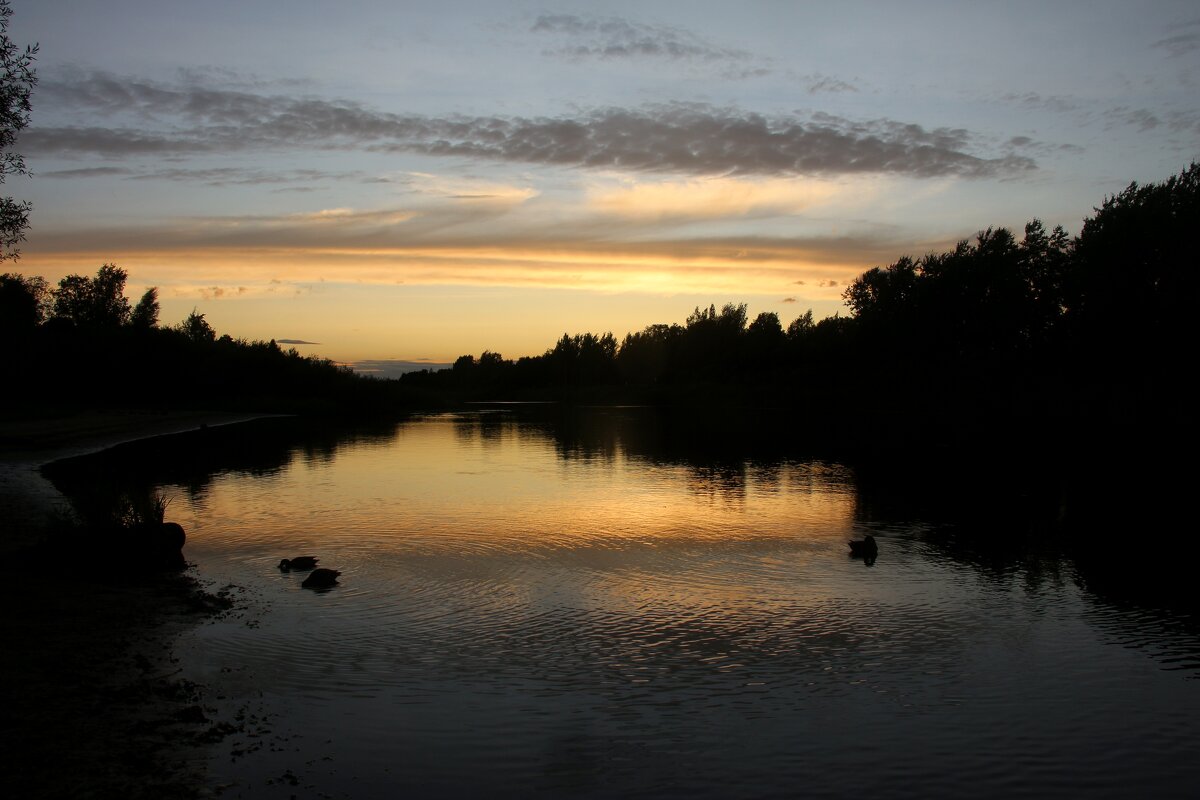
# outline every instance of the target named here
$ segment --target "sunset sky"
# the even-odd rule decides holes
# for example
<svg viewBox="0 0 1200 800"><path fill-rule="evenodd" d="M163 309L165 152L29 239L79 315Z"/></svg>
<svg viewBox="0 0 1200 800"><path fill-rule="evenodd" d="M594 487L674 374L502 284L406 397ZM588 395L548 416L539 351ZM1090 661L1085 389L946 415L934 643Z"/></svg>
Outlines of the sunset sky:
<svg viewBox="0 0 1200 800"><path fill-rule="evenodd" d="M41 45L32 124L17 142L35 176L8 179L4 192L35 204L21 259L2 268L57 279L113 262L129 272L131 296L158 285L164 325L199 309L219 332L250 339L303 340L298 350L340 361L452 359L487 348L511 357L540 353L564 332L639 330L650 323L682 322L694 306L740 301L789 321L811 307L818 318L840 310L843 287L868 267L947 248L987 226L1021 227L1033 216L1076 233L1095 205L1132 182L1161 181L1200 157L1200 6L1189 2L540 2L255 1L13 0L12 40Z"/></svg>

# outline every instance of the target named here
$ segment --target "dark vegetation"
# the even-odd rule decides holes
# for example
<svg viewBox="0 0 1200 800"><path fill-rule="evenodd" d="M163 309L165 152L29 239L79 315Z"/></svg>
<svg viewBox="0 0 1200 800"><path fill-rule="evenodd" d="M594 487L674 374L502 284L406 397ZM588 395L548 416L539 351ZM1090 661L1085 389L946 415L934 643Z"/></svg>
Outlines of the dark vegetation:
<svg viewBox="0 0 1200 800"><path fill-rule="evenodd" d="M157 291L152 287L132 306L124 294L127 273L112 265L103 265L93 277L69 275L51 289L43 278L8 274L0 276L0 333L11 349L3 369L9 390L2 401L7 409L31 414L122 407L157 409L205 408L245 411L324 412L333 410L381 408L385 387L378 382L365 380L328 360L305 357L272 341L248 341L218 334L197 310L175 326L160 326Z"/></svg>
<svg viewBox="0 0 1200 800"><path fill-rule="evenodd" d="M1 0L0 5L0 185L11 175L30 175L22 155L11 149L20 133L31 121L31 96L38 79L33 65L38 51L37 44L21 48L11 41L7 33L12 10L7 0ZM0 196L0 261L20 256L16 246L25 238L24 233L28 226L31 203Z"/></svg>
<svg viewBox="0 0 1200 800"><path fill-rule="evenodd" d="M52 289L42 278L0 275L0 332L9 344L4 405L37 409L91 405L324 412L345 417L488 400L549 400L580 403L641 403L679 408L775 410L790 432L809 443L861 456L890 453L957 452L1058 461L1078 452L1110 451L1123 458L1142 459L1194 440L1195 423L1187 390L1197 339L1187 307L1197 295L1197 231L1200 220L1200 164L1161 183L1131 187L1105 200L1075 238L1032 220L1019 238L1006 228L988 229L948 252L909 257L865 271L844 292L849 314L815 321L810 311L784 326L773 312L749 319L745 305L697 308L683 324L655 324L619 340L610 333L566 334L540 356L506 359L494 352L461 356L450 370L410 373L395 381L368 380L325 360L306 357L271 342L249 342L218 335L198 311L176 326L160 326L154 288L133 305L123 294L126 272L107 264L93 277L69 276Z"/></svg>
<svg viewBox="0 0 1200 800"><path fill-rule="evenodd" d="M1034 219L1019 238L1006 228L988 229L949 252L910 257L864 272L844 292L849 314L814 321L810 311L785 326L769 311L749 320L745 305L699 308L681 325L652 325L619 341L609 333L565 335L541 356L507 360L492 352L459 358L451 370L407 374L399 382L409 393L460 399L612 401L709 407L715 404L781 409L804 434L860 449L960 448L989 452L1010 447L1056 450L1090 440L1172 442L1195 427L1186 389L1197 340L1188 307L1197 296L1200 164L1158 184L1134 185L1105 201L1075 239Z"/></svg>

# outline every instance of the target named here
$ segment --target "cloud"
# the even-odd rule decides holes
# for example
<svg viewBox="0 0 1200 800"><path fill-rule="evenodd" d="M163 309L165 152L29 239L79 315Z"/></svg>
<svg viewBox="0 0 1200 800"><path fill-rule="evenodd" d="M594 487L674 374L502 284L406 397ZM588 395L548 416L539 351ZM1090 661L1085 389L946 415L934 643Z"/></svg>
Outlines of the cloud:
<svg viewBox="0 0 1200 800"><path fill-rule="evenodd" d="M201 287L198 291L201 297L206 300L220 299L227 296L240 296L246 294L248 290L246 286L240 286L230 289L218 286Z"/></svg>
<svg viewBox="0 0 1200 800"><path fill-rule="evenodd" d="M953 176L983 178L1021 174L1037 167L1031 158L1010 154L991 157L974 152L977 139L961 128L926 129L920 125L885 119L855 121L829 114L771 117L738 109L695 104L671 104L630 108L604 108L561 117L425 116L378 112L348 101L257 94L184 85L167 86L144 81L123 81L101 74L50 83L50 95L85 116L116 114L123 124L29 128L22 144L27 153L112 157L151 155L176 156L310 148L405 153L573 168L673 174L782 176L880 173L927 177ZM164 126L162 120L175 116L177 124Z"/></svg>
<svg viewBox="0 0 1200 800"><path fill-rule="evenodd" d="M785 297L781 302L785 304L789 304L798 303L797 298L793 297Z"/></svg>
<svg viewBox="0 0 1200 800"><path fill-rule="evenodd" d="M1178 26L1178 28L1189 28L1193 30L1164 38L1152 43L1151 47L1164 50L1172 57L1181 57L1200 48L1200 18Z"/></svg>
<svg viewBox="0 0 1200 800"><path fill-rule="evenodd" d="M1156 113L1144 108L1114 107L1104 112L1105 127L1110 130L1119 126L1133 126L1140 132L1147 132L1164 126L1174 133L1186 132L1200 133L1200 112L1190 109L1184 111L1174 110L1166 110ZM1186 146L1190 147L1195 145L1189 141Z"/></svg>
<svg viewBox="0 0 1200 800"><path fill-rule="evenodd" d="M677 234L654 226L620 225L584 206L577 217L547 225L538 207L516 216L498 205L448 200L442 207L362 210L332 208L314 213L168 219L123 227L44 229L28 246L22 263L51 276L92 269L98 253L118 253L120 266L174 297L217 299L287 294L295 288L324 282L338 284L476 285L567 288L612 291L756 293L773 296L800 285L836 300L835 289L872 264L890 262L901 245L886 231L822 235L772 236L760 233L695 236L687 228Z"/></svg>
<svg viewBox="0 0 1200 800"><path fill-rule="evenodd" d="M818 73L801 76L800 80L805 86L806 90L809 94L830 93L859 92L856 86L843 80Z"/></svg>
<svg viewBox="0 0 1200 800"><path fill-rule="evenodd" d="M1059 95L1043 95L1036 92L1029 92L1019 93L1012 92L999 95L1003 101L1023 108L1027 110L1048 111L1058 113L1065 113L1079 111L1081 107L1078 102L1070 98Z"/></svg>
<svg viewBox="0 0 1200 800"><path fill-rule="evenodd" d="M320 345L320 342L314 342L301 339L279 338L275 340L278 344L303 345Z"/></svg>
<svg viewBox="0 0 1200 800"><path fill-rule="evenodd" d="M448 362L379 359L377 360L363 360L348 362L347 366L351 367L355 372L386 379L398 377L406 373L423 370L437 371L443 369L447 369L454 366Z"/></svg>
<svg viewBox="0 0 1200 800"><path fill-rule="evenodd" d="M122 167L94 167L86 168L55 170L37 173L38 178L73 179L95 177L127 176L133 174L133 170Z"/></svg>
<svg viewBox="0 0 1200 800"><path fill-rule="evenodd" d="M306 169L297 169L282 171L271 171L254 168L232 167L218 167L201 169L179 168L157 169L129 175L129 180L156 180L204 184L215 187L239 185L290 184L298 183L311 184L323 181L335 181L356 180L362 182L367 180L362 172L336 172Z"/></svg>
<svg viewBox="0 0 1200 800"><path fill-rule="evenodd" d="M654 25L630 21L616 17L595 17L566 14L545 14L538 17L530 29L532 33L556 36L568 42L557 49L549 50L548 54L575 59L658 59L713 62L748 62L754 57L747 51L723 47L704 40L688 31L674 26Z"/></svg>
<svg viewBox="0 0 1200 800"><path fill-rule="evenodd" d="M631 218L640 221L686 218L696 220L738 217L793 215L816 204L829 200L837 191L836 187L825 181L798 181L794 178L725 178L721 177L668 181L626 181L616 187L594 187L588 191L588 204L602 213Z"/></svg>
<svg viewBox="0 0 1200 800"><path fill-rule="evenodd" d="M863 173L888 173L930 177L939 176L988 177L1033 169L1032 160L1014 156L988 159L968 153L966 131L941 129L928 131L917 125L886 120L858 123L828 115L817 115L808 123L795 118L772 119L754 113L696 105L674 104L640 109L603 109L575 119L518 119L484 118L464 119L444 128L437 141L409 141L379 147L440 155L576 167L701 175L817 175Z"/></svg>
<svg viewBox="0 0 1200 800"><path fill-rule="evenodd" d="M455 177L417 172L410 172L405 175L403 182L416 193L453 200L484 201L504 203L520 203L538 196L539 192L531 187L465 177Z"/></svg>
<svg viewBox="0 0 1200 800"><path fill-rule="evenodd" d="M1161 119L1155 114L1147 109L1131 109L1127 107L1117 107L1109 110L1105 113L1105 117L1109 122L1109 127L1119 124L1130 125L1135 127L1142 132L1153 130L1163 124Z"/></svg>

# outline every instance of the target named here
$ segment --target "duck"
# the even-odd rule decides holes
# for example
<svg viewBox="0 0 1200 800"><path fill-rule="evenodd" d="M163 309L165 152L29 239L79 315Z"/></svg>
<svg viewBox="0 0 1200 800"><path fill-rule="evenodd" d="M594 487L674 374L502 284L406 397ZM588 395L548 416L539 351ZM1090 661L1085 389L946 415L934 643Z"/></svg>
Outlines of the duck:
<svg viewBox="0 0 1200 800"><path fill-rule="evenodd" d="M301 584L303 588L319 589L330 588L338 583L337 579L340 574L340 571L324 568L317 568L312 571Z"/></svg>
<svg viewBox="0 0 1200 800"><path fill-rule="evenodd" d="M878 546L873 536L869 534L862 540L850 540L849 545L850 551L852 556L856 556L873 559L878 553Z"/></svg>
<svg viewBox="0 0 1200 800"><path fill-rule="evenodd" d="M286 572L292 570L310 570L316 567L319 558L312 556L301 556L290 559L282 559L279 564L279 569Z"/></svg>

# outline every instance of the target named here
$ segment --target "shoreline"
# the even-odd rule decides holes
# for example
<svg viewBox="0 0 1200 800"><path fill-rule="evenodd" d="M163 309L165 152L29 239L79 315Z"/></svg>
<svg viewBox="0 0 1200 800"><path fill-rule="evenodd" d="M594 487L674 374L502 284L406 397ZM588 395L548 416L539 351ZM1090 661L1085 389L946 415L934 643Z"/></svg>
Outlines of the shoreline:
<svg viewBox="0 0 1200 800"><path fill-rule="evenodd" d="M44 467L54 462L100 452L129 442L254 421L280 415L219 412L125 412L94 412L39 419L9 419L0 424L0 519L4 519L3 534L0 538L0 555L9 556L26 550L44 541L48 528L70 514L70 501L41 473Z"/></svg>
<svg viewBox="0 0 1200 800"><path fill-rule="evenodd" d="M3 700L7 719L0 740L18 796L159 798L182 800L213 795L206 781L208 747L236 730L230 723L215 721L204 705L203 688L181 678L174 649L180 634L231 607L228 591L208 592L189 571L127 576L96 569L55 551L54 530L72 515L70 501L41 473L44 465L102 451L129 442L248 422L276 415L201 412L125 412L82 414L0 423L0 550L12 566L10 611L0 617L0 634L8 644L3 673Z"/></svg>

